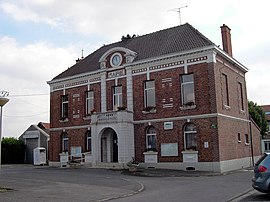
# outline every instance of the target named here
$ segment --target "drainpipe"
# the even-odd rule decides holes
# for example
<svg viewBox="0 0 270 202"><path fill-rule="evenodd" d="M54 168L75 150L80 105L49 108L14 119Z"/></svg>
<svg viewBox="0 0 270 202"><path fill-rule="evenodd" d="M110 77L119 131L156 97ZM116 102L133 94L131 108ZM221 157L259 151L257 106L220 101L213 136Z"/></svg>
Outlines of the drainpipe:
<svg viewBox="0 0 270 202"><path fill-rule="evenodd" d="M250 139L251 151L252 165L253 167L254 165L254 160L253 145L252 133L251 118L249 114L249 118L250 132Z"/></svg>

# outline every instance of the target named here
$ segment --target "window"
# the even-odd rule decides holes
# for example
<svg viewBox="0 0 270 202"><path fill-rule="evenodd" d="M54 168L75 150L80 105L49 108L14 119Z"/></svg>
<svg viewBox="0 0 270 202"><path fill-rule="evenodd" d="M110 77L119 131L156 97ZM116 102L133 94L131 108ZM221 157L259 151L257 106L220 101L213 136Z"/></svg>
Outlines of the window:
<svg viewBox="0 0 270 202"><path fill-rule="evenodd" d="M155 99L155 83L152 79L152 81L145 81L144 86L144 103L145 101L144 106L147 107L154 107L156 106Z"/></svg>
<svg viewBox="0 0 270 202"><path fill-rule="evenodd" d="M92 110L94 109L94 91L87 91L86 94L86 115L90 115Z"/></svg>
<svg viewBox="0 0 270 202"><path fill-rule="evenodd" d="M68 118L68 95L63 95L61 98L61 118L63 119Z"/></svg>
<svg viewBox="0 0 270 202"><path fill-rule="evenodd" d="M242 134L238 133L238 143L241 143L241 135Z"/></svg>
<svg viewBox="0 0 270 202"><path fill-rule="evenodd" d="M223 96L223 103L225 106L229 106L229 96L228 85L228 81L227 76L226 74L222 74L222 80Z"/></svg>
<svg viewBox="0 0 270 202"><path fill-rule="evenodd" d="M197 144L196 135L197 137L197 133L196 126L192 123L190 123L186 125L184 129L184 139L185 145L184 145L186 150L196 150Z"/></svg>
<svg viewBox="0 0 270 202"><path fill-rule="evenodd" d="M265 149L264 147L265 152L269 152L270 150L270 142L269 141L265 141L264 143L265 147Z"/></svg>
<svg viewBox="0 0 270 202"><path fill-rule="evenodd" d="M113 109L116 110L119 108L117 107L122 107L122 86L117 86L113 87Z"/></svg>
<svg viewBox="0 0 270 202"><path fill-rule="evenodd" d="M183 105L190 106L194 105L195 103L194 85L194 83L193 74L190 74L186 75L182 75L181 78L181 93L182 101Z"/></svg>
<svg viewBox="0 0 270 202"><path fill-rule="evenodd" d="M239 102L241 110L244 111L244 105L243 92L242 83L238 82L238 86L239 90L238 89L239 95Z"/></svg>
<svg viewBox="0 0 270 202"><path fill-rule="evenodd" d="M151 126L147 128L146 133L146 146L147 150L156 150L156 131L154 127L152 126Z"/></svg>
<svg viewBox="0 0 270 202"><path fill-rule="evenodd" d="M68 150L68 140L69 142L68 136L66 132L63 132L62 135L62 150L63 152L67 152Z"/></svg>
<svg viewBox="0 0 270 202"><path fill-rule="evenodd" d="M86 151L92 152L90 151L92 151L91 136L91 131L89 130L87 130L85 134L86 140Z"/></svg>
<svg viewBox="0 0 270 202"><path fill-rule="evenodd" d="M249 135L247 134L245 134L245 144L248 145L249 145Z"/></svg>

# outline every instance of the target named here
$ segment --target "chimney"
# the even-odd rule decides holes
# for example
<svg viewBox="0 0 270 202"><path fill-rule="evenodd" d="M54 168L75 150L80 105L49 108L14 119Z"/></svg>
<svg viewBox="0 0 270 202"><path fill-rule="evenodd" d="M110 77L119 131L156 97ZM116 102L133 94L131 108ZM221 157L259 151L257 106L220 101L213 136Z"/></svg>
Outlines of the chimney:
<svg viewBox="0 0 270 202"><path fill-rule="evenodd" d="M223 50L229 54L231 57L232 55L232 50L231 37L230 30L231 30L227 25L223 24L224 25L219 28L221 28L222 42L223 46Z"/></svg>

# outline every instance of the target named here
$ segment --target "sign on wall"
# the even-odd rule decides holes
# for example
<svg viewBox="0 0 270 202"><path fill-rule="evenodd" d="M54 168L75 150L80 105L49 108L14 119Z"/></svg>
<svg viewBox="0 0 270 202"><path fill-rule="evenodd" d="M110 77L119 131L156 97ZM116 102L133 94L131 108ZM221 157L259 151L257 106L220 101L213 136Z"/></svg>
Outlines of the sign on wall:
<svg viewBox="0 0 270 202"><path fill-rule="evenodd" d="M161 156L178 156L178 143L161 143Z"/></svg>

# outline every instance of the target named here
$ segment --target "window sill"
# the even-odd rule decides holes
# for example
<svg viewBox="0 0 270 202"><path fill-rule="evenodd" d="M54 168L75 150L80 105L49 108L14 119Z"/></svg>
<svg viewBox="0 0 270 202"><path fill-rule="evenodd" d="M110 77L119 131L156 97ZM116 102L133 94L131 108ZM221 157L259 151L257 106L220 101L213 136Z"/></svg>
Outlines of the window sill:
<svg viewBox="0 0 270 202"><path fill-rule="evenodd" d="M245 146L249 146L251 144L249 143L245 143Z"/></svg>
<svg viewBox="0 0 270 202"><path fill-rule="evenodd" d="M228 110L232 109L231 108L230 106L224 105L223 104L223 109Z"/></svg>
<svg viewBox="0 0 270 202"><path fill-rule="evenodd" d="M241 143L241 141L238 141L238 143Z"/></svg>
<svg viewBox="0 0 270 202"><path fill-rule="evenodd" d="M196 105L193 105L189 106L182 106L181 105L180 110L184 110L195 109L196 107Z"/></svg>
<svg viewBox="0 0 270 202"><path fill-rule="evenodd" d="M240 114L245 115L245 111L244 110L240 110Z"/></svg>
<svg viewBox="0 0 270 202"><path fill-rule="evenodd" d="M145 114L152 114L157 113L157 109L152 109L148 111L143 110L142 113Z"/></svg>
<svg viewBox="0 0 270 202"><path fill-rule="evenodd" d="M59 122L62 123L68 122L70 120L67 118L63 119L60 119Z"/></svg>
<svg viewBox="0 0 270 202"><path fill-rule="evenodd" d="M91 115L87 115L89 116L83 117L83 120L91 120Z"/></svg>
<svg viewBox="0 0 270 202"><path fill-rule="evenodd" d="M180 153L185 154L197 154L199 152L195 150L185 150Z"/></svg>

